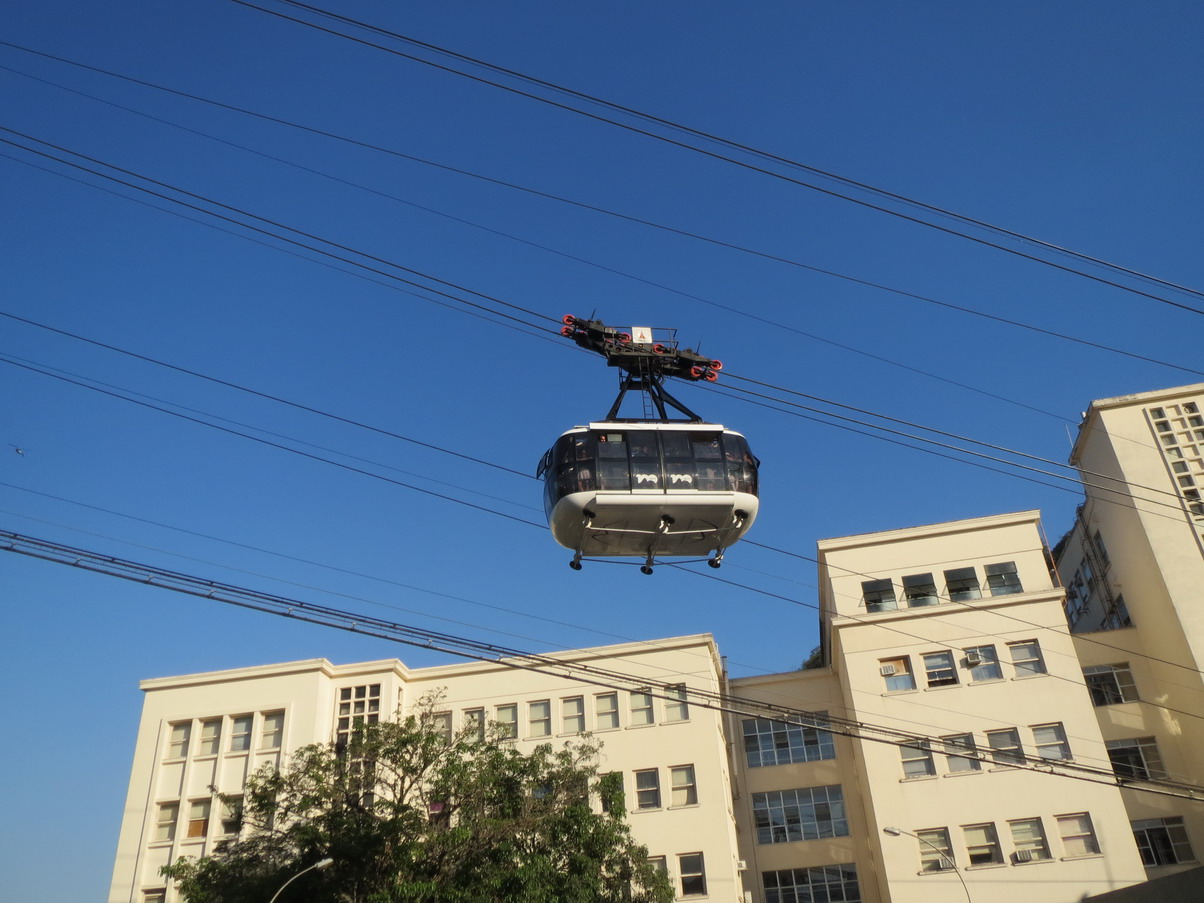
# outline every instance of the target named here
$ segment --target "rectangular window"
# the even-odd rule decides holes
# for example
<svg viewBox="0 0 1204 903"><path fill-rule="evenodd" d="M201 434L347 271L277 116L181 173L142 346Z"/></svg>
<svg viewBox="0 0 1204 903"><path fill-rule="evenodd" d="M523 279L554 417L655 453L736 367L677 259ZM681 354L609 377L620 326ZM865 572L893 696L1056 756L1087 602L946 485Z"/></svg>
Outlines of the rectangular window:
<svg viewBox="0 0 1204 903"><path fill-rule="evenodd" d="M191 728L191 722L171 724L168 747L168 758L181 758L186 757L188 753Z"/></svg>
<svg viewBox="0 0 1204 903"><path fill-rule="evenodd" d="M220 828L223 835L228 836L238 834L242 825L243 803L242 796L222 801Z"/></svg>
<svg viewBox="0 0 1204 903"><path fill-rule="evenodd" d="M551 722L551 705L549 699L529 702L528 723L528 737L543 737L548 736L552 733Z"/></svg>
<svg viewBox="0 0 1204 903"><path fill-rule="evenodd" d="M817 727L764 719L745 719L742 724L745 750L749 767L756 767L831 759L835 758L834 744L830 733ZM826 723L826 713L814 713L810 716L816 724Z"/></svg>
<svg viewBox="0 0 1204 903"><path fill-rule="evenodd" d="M936 771L929 742L924 740L919 740L913 744L901 745L900 750L904 775L907 779L935 775Z"/></svg>
<svg viewBox="0 0 1204 903"><path fill-rule="evenodd" d="M956 602L974 600L982 597L980 583L974 566L943 571L949 600Z"/></svg>
<svg viewBox="0 0 1204 903"><path fill-rule="evenodd" d="M681 897L706 895L707 889L703 856L700 851L696 853L684 854L678 854L679 877L681 885Z"/></svg>
<svg viewBox="0 0 1204 903"><path fill-rule="evenodd" d="M284 711L279 711L264 713L262 725L260 748L265 750L278 749L282 746L284 723Z"/></svg>
<svg viewBox="0 0 1204 903"><path fill-rule="evenodd" d="M927 687L934 687L956 685L958 680L952 652L936 652L922 655L926 676Z"/></svg>
<svg viewBox="0 0 1204 903"><path fill-rule="evenodd" d="M216 755L220 750L221 719L214 719L201 722L201 734L197 754L201 756Z"/></svg>
<svg viewBox="0 0 1204 903"><path fill-rule="evenodd" d="M935 582L931 573L920 574L903 576L902 580L905 597L908 607L921 607L939 604L939 599Z"/></svg>
<svg viewBox="0 0 1204 903"><path fill-rule="evenodd" d="M665 694L671 698L665 702L665 722L679 722L689 720L689 713L686 687L682 685L676 685L668 688Z"/></svg>
<svg viewBox="0 0 1204 903"><path fill-rule="evenodd" d="M465 728L477 742L483 742L485 738L486 726L485 710L482 708L465 709L463 713Z"/></svg>
<svg viewBox="0 0 1204 903"><path fill-rule="evenodd" d="M431 713L431 731L441 739L445 744L450 744L453 736L453 717L450 711Z"/></svg>
<svg viewBox="0 0 1204 903"><path fill-rule="evenodd" d="M1008 822L1012 837L1014 852L1014 861L1019 862L1038 861L1049 860L1051 856L1041 821L1039 818L1013 820Z"/></svg>
<svg viewBox="0 0 1204 903"><path fill-rule="evenodd" d="M595 706L597 729L602 730L616 729L620 726L617 693L607 693L595 696Z"/></svg>
<svg viewBox="0 0 1204 903"><path fill-rule="evenodd" d="M143 893L141 903L165 903L166 895L165 889L144 890Z"/></svg>
<svg viewBox="0 0 1204 903"><path fill-rule="evenodd" d="M1097 529L1093 535L1093 542L1096 550L1106 569L1110 564L1110 558L1105 544L1102 537L1101 532Z"/></svg>
<svg viewBox="0 0 1204 903"><path fill-rule="evenodd" d="M987 865L1003 862L1001 851L995 827L993 823L970 825L962 827L966 845L968 858L971 867Z"/></svg>
<svg viewBox="0 0 1204 903"><path fill-rule="evenodd" d="M1181 817L1164 818L1133 821L1132 826L1140 855L1145 866L1150 867L1196 861Z"/></svg>
<svg viewBox="0 0 1204 903"><path fill-rule="evenodd" d="M231 723L230 744L229 748L231 752L250 750L253 715L232 717Z"/></svg>
<svg viewBox="0 0 1204 903"><path fill-rule="evenodd" d="M991 596L997 596L1021 593L1023 589L1014 562L1002 562L1004 563L988 564L984 567Z"/></svg>
<svg viewBox="0 0 1204 903"><path fill-rule="evenodd" d="M875 613L884 611L897 610L897 605L895 591L891 580L887 579L862 581L863 599L868 613Z"/></svg>
<svg viewBox="0 0 1204 903"><path fill-rule="evenodd" d="M941 738L945 748L946 762L949 773L961 773L977 771L981 770L981 762L976 758L977 750L973 734L952 735Z"/></svg>
<svg viewBox="0 0 1204 903"><path fill-rule="evenodd" d="M879 669L888 692L916 689L915 677L912 672L910 659L909 655L895 658L883 659L879 661Z"/></svg>
<svg viewBox="0 0 1204 903"><path fill-rule="evenodd" d="M653 698L649 692L631 692L630 697L630 724L634 726L639 725L649 725L654 723Z"/></svg>
<svg viewBox="0 0 1204 903"><path fill-rule="evenodd" d="M1008 646L1014 670L1016 677L1026 677L1047 673L1041 654L1039 644L1036 640L1008 643Z"/></svg>
<svg viewBox="0 0 1204 903"><path fill-rule="evenodd" d="M766 903L803 903L807 901L843 901L847 903L860 903L861 898L855 865L851 864L835 865L762 872L762 880Z"/></svg>
<svg viewBox="0 0 1204 903"><path fill-rule="evenodd" d="M692 765L670 767L671 783L671 806L684 806L697 804L697 790L695 780L695 771Z"/></svg>
<svg viewBox="0 0 1204 903"><path fill-rule="evenodd" d="M353 733L357 732L366 724L377 724L380 716L381 684L372 684L339 688L336 709L336 742L340 748L348 743Z"/></svg>
<svg viewBox="0 0 1204 903"><path fill-rule="evenodd" d="M1094 833L1092 822L1088 813L1076 813L1056 816L1059 832L1062 842L1064 854L1068 857L1095 855L1101 851Z"/></svg>
<svg viewBox="0 0 1204 903"><path fill-rule="evenodd" d="M1128 662L1088 667L1083 670L1085 679L1093 704L1098 707L1139 700L1137 689Z"/></svg>
<svg viewBox="0 0 1204 903"><path fill-rule="evenodd" d="M639 810L655 809L661 806L660 798L659 773L658 769L635 771L635 779L637 806Z"/></svg>
<svg viewBox="0 0 1204 903"><path fill-rule="evenodd" d="M165 842L174 840L179 811L178 802L159 804L153 836L154 842Z"/></svg>
<svg viewBox="0 0 1204 903"><path fill-rule="evenodd" d="M668 876L668 869L666 857L662 856L652 856L648 857L648 862L657 873Z"/></svg>
<svg viewBox="0 0 1204 903"><path fill-rule="evenodd" d="M841 786L833 785L753 794L753 808L758 844L772 844L850 835Z"/></svg>
<svg viewBox="0 0 1204 903"><path fill-rule="evenodd" d="M931 872L951 870L956 868L949 833L946 827L916 831L919 848L921 872Z"/></svg>
<svg viewBox="0 0 1204 903"><path fill-rule="evenodd" d="M1018 729L1000 729L986 732L986 736L993 760L997 763L1003 765L1023 764L1025 760Z"/></svg>
<svg viewBox="0 0 1204 903"><path fill-rule="evenodd" d="M1148 737L1107 741L1105 745L1115 774L1120 777L1126 777L1138 779L1156 779L1166 777L1159 751L1154 737Z"/></svg>
<svg viewBox="0 0 1204 903"><path fill-rule="evenodd" d="M496 720L498 724L500 735L505 738L513 739L518 737L518 704L504 704L496 707Z"/></svg>
<svg viewBox="0 0 1204 903"><path fill-rule="evenodd" d="M579 696L562 699L562 732L574 734L585 732L585 715L584 698Z"/></svg>
<svg viewBox="0 0 1204 903"><path fill-rule="evenodd" d="M996 650L995 645L985 645L964 648L965 662L971 673L971 682L977 682L999 680L1003 677Z"/></svg>
<svg viewBox="0 0 1204 903"><path fill-rule="evenodd" d="M1035 748L1040 758L1050 760L1070 760L1072 756L1062 723L1051 723L1051 724L1031 726Z"/></svg>
<svg viewBox="0 0 1204 903"><path fill-rule="evenodd" d="M203 800L190 802L186 838L202 838L207 836L208 832L211 804L209 800Z"/></svg>

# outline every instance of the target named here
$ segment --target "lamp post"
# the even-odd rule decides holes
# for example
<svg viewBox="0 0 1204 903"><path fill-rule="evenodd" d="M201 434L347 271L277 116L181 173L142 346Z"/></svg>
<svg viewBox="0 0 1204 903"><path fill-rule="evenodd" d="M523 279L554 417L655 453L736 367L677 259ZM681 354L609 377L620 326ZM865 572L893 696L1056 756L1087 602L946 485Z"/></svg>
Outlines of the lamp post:
<svg viewBox="0 0 1204 903"><path fill-rule="evenodd" d="M334 859L327 857L303 869L291 877L278 889L269 902L274 903L286 887L302 875L310 871L317 870L324 870L334 863Z"/></svg>
<svg viewBox="0 0 1204 903"><path fill-rule="evenodd" d="M955 863L941 848L915 833L898 828L889 826L883 828L883 833L890 836L900 836L905 834L914 838L937 852L941 858L941 862L950 864L955 875L961 884L966 895L967 903L972 903L970 892L966 883Z"/></svg>

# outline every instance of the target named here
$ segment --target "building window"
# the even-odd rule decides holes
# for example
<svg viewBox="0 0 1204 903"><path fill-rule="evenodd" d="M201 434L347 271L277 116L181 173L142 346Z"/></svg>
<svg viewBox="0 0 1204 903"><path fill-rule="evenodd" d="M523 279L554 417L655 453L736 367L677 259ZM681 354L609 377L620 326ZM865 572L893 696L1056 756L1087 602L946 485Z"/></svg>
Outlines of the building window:
<svg viewBox="0 0 1204 903"><path fill-rule="evenodd" d="M1166 777L1161 758L1154 737L1147 737L1107 741L1105 745L1115 774L1120 777L1140 779L1154 779Z"/></svg>
<svg viewBox="0 0 1204 903"><path fill-rule="evenodd" d="M968 601L982 598L980 583L974 567L961 568L946 570L944 574L948 596L951 601Z"/></svg>
<svg viewBox="0 0 1204 903"><path fill-rule="evenodd" d="M1096 552L1106 568L1111 564L1108 552L1100 531L1097 529L1093 535L1093 542Z"/></svg>
<svg viewBox="0 0 1204 903"><path fill-rule="evenodd" d="M920 856L921 872L933 872L949 870L956 868L949 833L946 828L939 828L916 831Z"/></svg>
<svg viewBox="0 0 1204 903"><path fill-rule="evenodd" d="M851 864L836 865L762 872L762 880L766 903L799 903L803 901L843 901L847 903L860 903L861 899L855 865Z"/></svg>
<svg viewBox="0 0 1204 903"><path fill-rule="evenodd" d="M993 760L997 763L1003 765L1023 764L1025 760L1018 729L1000 729L986 732L986 736Z"/></svg>
<svg viewBox="0 0 1204 903"><path fill-rule="evenodd" d="M675 685L667 688L666 693L669 698L665 705L665 722L677 722L689 720L689 713L686 687L682 685Z"/></svg>
<svg viewBox="0 0 1204 903"><path fill-rule="evenodd" d="M749 767L756 767L831 759L835 758L834 744L830 732L819 728L765 719L745 719L742 726L746 753ZM826 722L826 713L813 713L811 717L818 723Z"/></svg>
<svg viewBox="0 0 1204 903"><path fill-rule="evenodd" d="M584 697L570 697L562 700L562 729L564 733L575 734L584 732L585 728Z"/></svg>
<svg viewBox="0 0 1204 903"><path fill-rule="evenodd" d="M989 564L985 566L988 587L992 596L1010 595L1023 592L1023 588L1019 579L1015 562L1004 562L1003 563Z"/></svg>
<svg viewBox="0 0 1204 903"><path fill-rule="evenodd" d="M939 599L935 582L931 573L924 574L908 575L902 578L904 594L908 607L921 607L939 604Z"/></svg>
<svg viewBox="0 0 1204 903"><path fill-rule="evenodd" d="M1062 722L1043 725L1035 725L1031 727L1035 748L1040 758L1050 760L1068 760L1072 758Z"/></svg>
<svg viewBox="0 0 1204 903"><path fill-rule="evenodd" d="M959 734L941 738L945 748L947 769L951 773L962 773L980 771L982 763L976 758L977 750L973 734Z"/></svg>
<svg viewBox="0 0 1204 903"><path fill-rule="evenodd" d="M995 827L993 823L962 826L966 845L968 858L971 867L1002 863L1003 859Z"/></svg>
<svg viewBox="0 0 1204 903"><path fill-rule="evenodd" d="M165 903L166 893L165 889L143 890L141 903Z"/></svg>
<svg viewBox="0 0 1204 903"><path fill-rule="evenodd" d="M1014 861L1021 862L1049 860L1051 856L1040 818L1010 820L1008 824L1011 832L1014 850Z"/></svg>
<svg viewBox="0 0 1204 903"><path fill-rule="evenodd" d="M668 869L666 857L662 856L652 856L648 857L648 862L657 873L668 876Z"/></svg>
<svg viewBox="0 0 1204 903"><path fill-rule="evenodd" d="M1144 865L1150 867L1196 861L1181 817L1164 818L1133 821L1132 826L1139 851Z"/></svg>
<svg viewBox="0 0 1204 903"><path fill-rule="evenodd" d="M697 804L697 790L695 780L695 771L692 765L670 767L671 783L671 806L684 806Z"/></svg>
<svg viewBox="0 0 1204 903"><path fill-rule="evenodd" d="M187 756L189 748L189 742L191 730L191 722L171 724L168 747L168 758L182 758Z"/></svg>
<svg viewBox="0 0 1204 903"><path fill-rule="evenodd" d="M1064 854L1068 857L1094 855L1100 853L1100 848L1095 836L1091 819L1088 813L1077 813L1055 816L1062 842Z"/></svg>
<svg viewBox="0 0 1204 903"><path fill-rule="evenodd" d="M201 731L197 754L201 756L216 755L220 750L221 719L214 719L201 722Z"/></svg>
<svg viewBox="0 0 1204 903"><path fill-rule="evenodd" d="M549 699L529 702L528 723L528 737L543 737L548 736L552 733L551 722L551 707Z"/></svg>
<svg viewBox="0 0 1204 903"><path fill-rule="evenodd" d="M707 891L703 854L701 852L678 855L679 876L681 885L681 897L706 895Z"/></svg>
<svg viewBox="0 0 1204 903"><path fill-rule="evenodd" d="M929 741L920 739L913 744L901 745L900 749L903 771L905 778L915 778L935 775L936 772Z"/></svg>
<svg viewBox="0 0 1204 903"><path fill-rule="evenodd" d="M234 752L250 750L253 715L232 717L231 722L230 742L229 751Z"/></svg>
<svg viewBox="0 0 1204 903"><path fill-rule="evenodd" d="M753 794L753 807L758 844L772 844L850 835L844 806L842 790L838 784L833 786L806 788Z"/></svg>
<svg viewBox="0 0 1204 903"><path fill-rule="evenodd" d="M1041 654L1039 644L1036 640L1008 643L1014 671L1017 677L1024 677L1045 674L1046 670Z"/></svg>
<svg viewBox="0 0 1204 903"><path fill-rule="evenodd" d="M153 842L165 842L174 840L179 811L178 802L159 804L153 836Z"/></svg>
<svg viewBox="0 0 1204 903"><path fill-rule="evenodd" d="M879 661L880 673L884 679L887 692L916 689L915 679L911 669L910 657L904 655L903 657L884 659Z"/></svg>
<svg viewBox="0 0 1204 903"><path fill-rule="evenodd" d="M1098 707L1139 700L1137 689L1128 662L1087 667L1083 671L1093 704Z"/></svg>
<svg viewBox="0 0 1204 903"><path fill-rule="evenodd" d="M1121 629L1133 626L1123 595L1118 594L1108 607L1101 623L1100 630L1108 630Z"/></svg>
<svg viewBox="0 0 1204 903"><path fill-rule="evenodd" d="M337 704L336 741L340 748L344 747L350 740L353 733L361 729L363 725L378 723L380 715L381 684L373 684L339 688Z"/></svg>
<svg viewBox="0 0 1204 903"><path fill-rule="evenodd" d="M952 652L925 653L922 657L926 674L927 687L934 687L956 685L958 680Z"/></svg>
<svg viewBox="0 0 1204 903"><path fill-rule="evenodd" d="M892 581L888 579L862 581L863 599L868 613L874 613L893 610L897 609L896 597Z"/></svg>
<svg viewBox="0 0 1204 903"><path fill-rule="evenodd" d="M643 810L660 808L659 769L635 771L635 780L637 804L637 809Z"/></svg>
<svg viewBox="0 0 1204 903"><path fill-rule="evenodd" d="M261 739L260 748L265 750L278 749L282 746L284 723L284 711L279 711L264 713L261 731Z"/></svg>
<svg viewBox="0 0 1204 903"><path fill-rule="evenodd" d="M485 738L486 726L485 712L483 708L465 709L463 713L464 719L464 725L470 736L478 742L483 742Z"/></svg>
<svg viewBox="0 0 1204 903"><path fill-rule="evenodd" d="M595 705L597 729L602 730L615 729L620 726L617 693L608 693L595 696Z"/></svg>
<svg viewBox="0 0 1204 903"><path fill-rule="evenodd" d="M453 736L453 717L450 711L432 713L431 718L431 732L436 735L446 744L450 744Z"/></svg>
<svg viewBox="0 0 1204 903"><path fill-rule="evenodd" d="M226 836L238 834L242 826L243 804L243 798L239 796L222 801L220 827L221 833Z"/></svg>
<svg viewBox="0 0 1204 903"><path fill-rule="evenodd" d="M631 692L630 697L630 710L631 714L630 725L649 725L654 723L653 698L649 692Z"/></svg>
<svg viewBox="0 0 1204 903"><path fill-rule="evenodd" d="M186 838L202 838L207 836L208 832L211 804L208 799L190 802Z"/></svg>
<svg viewBox="0 0 1204 903"><path fill-rule="evenodd" d="M1002 671L994 645L979 646L969 647L963 650L965 654L965 663L970 671L972 682L992 681L1002 679Z"/></svg>
<svg viewBox="0 0 1204 903"><path fill-rule="evenodd" d="M504 704L496 707L496 720L499 726L499 733L504 738L513 739L518 737L518 704Z"/></svg>

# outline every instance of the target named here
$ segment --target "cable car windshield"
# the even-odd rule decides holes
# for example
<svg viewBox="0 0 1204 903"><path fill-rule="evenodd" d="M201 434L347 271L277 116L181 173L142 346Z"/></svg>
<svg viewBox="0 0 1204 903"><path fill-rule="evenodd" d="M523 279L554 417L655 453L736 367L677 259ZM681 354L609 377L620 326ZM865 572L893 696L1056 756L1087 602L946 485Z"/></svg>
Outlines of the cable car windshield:
<svg viewBox="0 0 1204 903"><path fill-rule="evenodd" d="M628 431L618 427L575 432L560 437L541 463L540 471L545 481L545 507L550 511L559 499L574 492L621 492L639 495L672 492L737 492L757 495L757 462L743 436L720 430L641 429Z"/></svg>

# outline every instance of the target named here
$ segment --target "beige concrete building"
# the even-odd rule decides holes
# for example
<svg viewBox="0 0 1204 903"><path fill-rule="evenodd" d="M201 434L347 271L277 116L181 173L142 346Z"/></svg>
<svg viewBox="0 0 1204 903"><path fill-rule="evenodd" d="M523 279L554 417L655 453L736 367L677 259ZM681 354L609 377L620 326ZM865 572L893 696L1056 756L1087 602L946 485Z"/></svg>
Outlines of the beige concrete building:
<svg viewBox="0 0 1204 903"><path fill-rule="evenodd" d="M157 868L181 855L203 855L237 826L215 803L209 787L236 793L251 770L307 743L334 739L353 722L404 711L431 689L443 691L449 730L488 719L510 725L518 745L562 741L589 730L604 742L602 770L622 773L632 832L666 868L681 899L792 903L1069 903L1193 867L1204 844L1203 690L1200 669L1204 640L1204 516L1197 484L1204 482L1204 385L1096 402L1087 413L1072 461L1083 473L1087 497L1074 528L1051 553L1034 510L820 541L818 545L823 667L728 681L712 638L700 635L559 653L555 660L599 666L624 678L610 688L491 662L413 669L396 660L339 666L318 660L144 681L145 701L109 903L176 901Z"/></svg>

